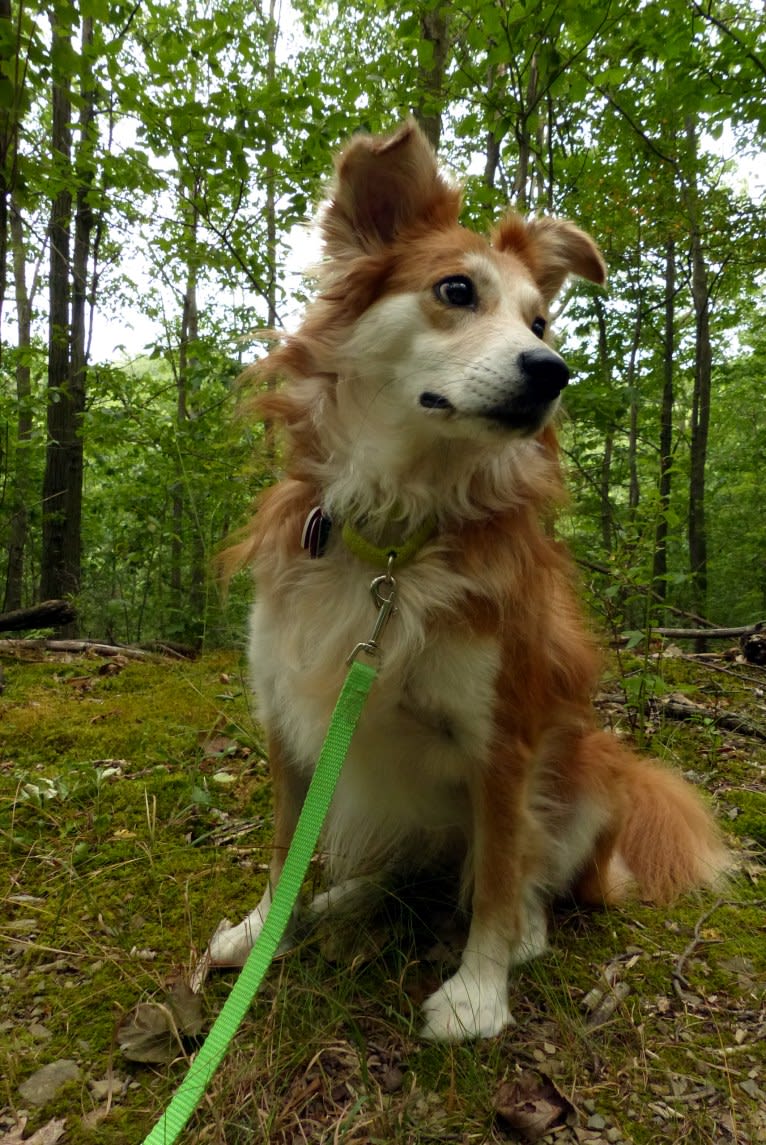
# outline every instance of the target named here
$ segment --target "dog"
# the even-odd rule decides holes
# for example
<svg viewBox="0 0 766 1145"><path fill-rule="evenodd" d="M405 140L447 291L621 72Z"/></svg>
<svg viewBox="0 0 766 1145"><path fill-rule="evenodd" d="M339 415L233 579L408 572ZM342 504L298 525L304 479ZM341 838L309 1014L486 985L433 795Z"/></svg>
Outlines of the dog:
<svg viewBox="0 0 766 1145"><path fill-rule="evenodd" d="M256 368L258 378L287 378L287 387L260 395L259 414L287 430L287 475L267 492L232 561L252 565L257 586L249 639L252 680L267 736L275 802L275 830L269 887L259 905L238 925L219 928L208 949L213 965L241 966L262 926L346 670L348 653L368 636L376 614L370 595L371 577L396 586L395 610L381 636L379 672L338 783L322 839L331 888L308 907L315 916L385 885L388 877L458 859L471 924L459 968L424 1004L423 1038L445 1042L494 1036L512 1021L508 988L509 969L545 951L548 907L553 897L569 892L585 904L614 903L632 894L660 903L718 880L728 861L713 819L692 787L662 766L639 758L611 734L597 729L591 705L600 662L578 607L570 557L550 533L551 514L564 495L554 422L570 372L551 342L548 308L570 273L603 284L605 264L593 240L569 221L507 215L487 239L460 225L461 191L439 171L433 150L412 120L388 136L355 135L338 157L334 185L320 221L325 249L316 298L299 327Z"/></svg>

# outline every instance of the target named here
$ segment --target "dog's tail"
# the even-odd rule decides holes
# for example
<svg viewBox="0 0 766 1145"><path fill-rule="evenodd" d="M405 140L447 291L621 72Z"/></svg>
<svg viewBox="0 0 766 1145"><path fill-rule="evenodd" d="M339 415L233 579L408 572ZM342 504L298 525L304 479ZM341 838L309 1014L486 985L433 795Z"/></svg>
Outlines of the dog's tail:
<svg viewBox="0 0 766 1145"><path fill-rule="evenodd" d="M659 764L637 757L606 732L593 732L581 740L580 751L590 776L598 775L601 799L608 795L613 811L611 822L597 842L594 852L575 887L578 897L587 902L616 902L633 894L650 901L668 903L687 890L720 884L731 865L731 856L724 845L712 815L695 789L686 780Z"/></svg>

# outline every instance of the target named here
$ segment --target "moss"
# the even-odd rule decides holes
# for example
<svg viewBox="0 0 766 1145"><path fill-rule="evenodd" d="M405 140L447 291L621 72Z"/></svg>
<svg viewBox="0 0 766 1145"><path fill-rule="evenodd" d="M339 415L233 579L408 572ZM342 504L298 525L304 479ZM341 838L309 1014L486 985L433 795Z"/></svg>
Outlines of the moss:
<svg viewBox="0 0 766 1145"><path fill-rule="evenodd" d="M5 1027L0 1047L3 1104L15 1108L19 1083L45 1061L74 1056L85 1070L82 1084L65 1088L53 1106L32 1115L28 1133L54 1115L67 1117L67 1140L76 1145L131 1145L142 1138L184 1074L184 1063L153 1069L129 1064L115 1050L115 1031L122 1016L139 1001L162 996L170 979L187 971L222 916L236 917L256 901L264 883L271 825L269 784L238 656L222 654L193 663L129 663L119 675L99 676L100 661L7 663L0 754L0 865L5 887L0 926L0 1000ZM588 1102L635 1144L665 1139L668 1125L656 1125L647 1094L664 1100L672 1074L713 1086L708 1109L679 1103L678 1139L704 1142L717 1136L706 1124L735 1103L736 1122L748 1129L752 1102L729 1081L762 1066L763 1050L750 1042L766 978L758 857L751 854L747 874L724 891L720 906L712 896L691 897L669 912L642 906L585 914L563 908L557 915L549 954L512 975L510 1001L518 1024L487 1044L451 1047L422 1045L417 1039L420 1001L446 971L429 963L404 929L371 959L328 965L314 943L275 966L216 1079L197 1127L213 1142L284 1140L296 1128L289 1116L324 1119L328 1134L372 1141L437 1142L456 1136L492 1140L494 1092L520 1066L547 1071L578 1106ZM700 780L734 832L762 840L764 793L759 789L766 750L714 728L648 720L642 732L653 751ZM86 1078L103 1078L110 1067L131 1083L102 1123L86 1129L81 1116L94 1108ZM627 983L629 992L605 1025L591 1028L582 1000L607 974ZM668 688L709 699L709 670L668 660L661 667ZM205 1006L217 1014L232 985L223 974L206 985ZM394 1061L404 1080L392 1094L380 1088L375 1063ZM746 706L747 690L734 679L729 704ZM733 1067L721 1048L736 1043L738 1028L743 1039ZM42 1042L30 1030L37 1021L51 1034ZM307 1075L311 1078L316 1105L306 1105Z"/></svg>

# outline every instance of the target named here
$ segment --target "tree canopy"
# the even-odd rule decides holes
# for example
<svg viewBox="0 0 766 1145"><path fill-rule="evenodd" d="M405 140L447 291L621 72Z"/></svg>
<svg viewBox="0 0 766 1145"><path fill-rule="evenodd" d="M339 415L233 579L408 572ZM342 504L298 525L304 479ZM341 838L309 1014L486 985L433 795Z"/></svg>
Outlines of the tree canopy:
<svg viewBox="0 0 766 1145"><path fill-rule="evenodd" d="M465 188L465 220L485 229L505 206L570 217L595 235L610 265L608 289L573 286L562 300L557 325L577 382L568 388L563 439L574 497L560 526L573 543L608 623L630 628L666 618L672 610L727 624L747 624L766 615L766 424L762 410L766 252L764 220L766 16L752 3L686 0L588 5L562 0L400 4L294 1L292 7L227 0L0 1L0 524L5 611L54 595L76 599L82 631L123 641L154 637L225 640L242 612L236 588L228 623L210 571L211 556L279 466L278 445L259 427L234 420L235 380L242 365L264 351L266 328L289 324L308 289L296 270L314 251L306 230L338 146L354 130L386 130L413 113Z"/></svg>

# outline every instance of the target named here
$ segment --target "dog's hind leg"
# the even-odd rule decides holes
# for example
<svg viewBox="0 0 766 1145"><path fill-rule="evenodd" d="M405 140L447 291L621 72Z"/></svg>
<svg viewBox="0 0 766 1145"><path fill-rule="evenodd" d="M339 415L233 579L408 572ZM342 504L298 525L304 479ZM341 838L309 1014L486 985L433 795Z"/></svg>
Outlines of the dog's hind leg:
<svg viewBox="0 0 766 1145"><path fill-rule="evenodd" d="M237 925L231 925L224 919L210 940L208 951L211 966L224 967L242 967L261 931L292 840L308 786L308 778L285 762L283 749L277 737L271 736L269 742L269 757L272 776L275 817L274 837L268 885L258 906ZM285 953L293 944L294 910L293 919L281 942L278 953Z"/></svg>

